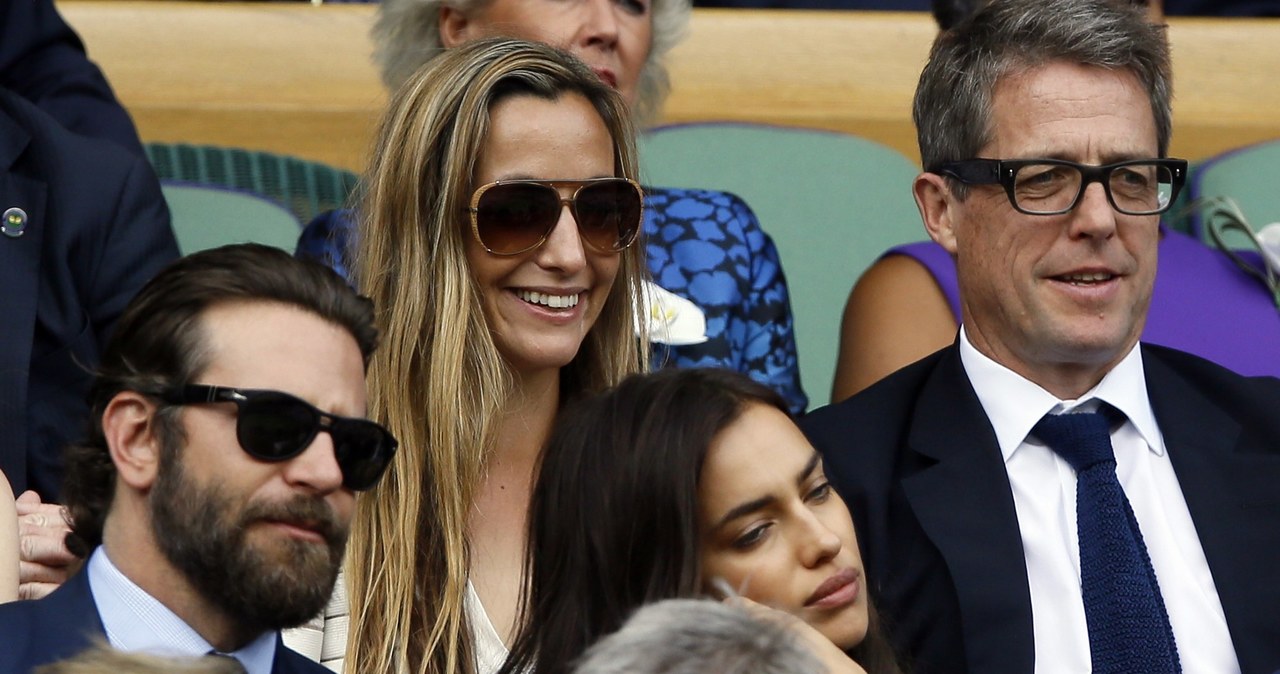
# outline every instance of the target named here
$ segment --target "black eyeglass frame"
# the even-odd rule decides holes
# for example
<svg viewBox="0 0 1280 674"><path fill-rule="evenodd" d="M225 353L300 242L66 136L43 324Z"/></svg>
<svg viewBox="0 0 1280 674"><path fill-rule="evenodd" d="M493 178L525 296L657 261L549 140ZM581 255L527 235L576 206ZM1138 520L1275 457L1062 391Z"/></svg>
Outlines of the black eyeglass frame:
<svg viewBox="0 0 1280 674"><path fill-rule="evenodd" d="M241 449L251 456L262 461L276 463L290 460L302 454L310 446L321 431L330 433L345 426L357 426L374 429L380 438L379 449L387 454L385 460L378 472L365 482L349 483L352 474L346 464L353 460L364 460L369 457L352 457L334 456L343 472L344 486L353 491L363 491L375 486L389 466L398 447L398 441L385 427L367 419L334 415L317 408L301 398L281 391L258 389L245 389L210 385L191 384L161 392L155 396L167 404L180 406L187 405L226 403L235 404L237 409L236 432ZM241 422L245 406L264 399L282 400L308 410L315 419L307 437L296 448L279 455L265 453L250 447L253 443L246 443ZM339 443L335 441L335 452Z"/></svg>
<svg viewBox="0 0 1280 674"><path fill-rule="evenodd" d="M501 252L493 250L483 239L479 231L479 208L480 200L487 191L497 186L524 184L548 187L555 191L561 209L568 205L580 232L582 224L577 209L577 198L582 189L599 184L622 181L630 185L636 192L640 206L636 223L628 236L619 239L617 247L605 248L597 246L586 237L582 237L583 242L597 253L610 254L618 253L628 248L637 240L643 225L645 207L643 190L637 182L629 178L617 177L604 177L584 180L541 180L527 179L494 181L480 186L473 192L468 210L472 233L477 242L489 253L500 256L516 256L536 249L547 241L559 220L558 216L540 236L536 242L525 248L511 252ZM568 198L559 196L559 187L575 187L573 192Z"/></svg>
<svg viewBox="0 0 1280 674"><path fill-rule="evenodd" d="M1128 215L1156 215L1166 212L1172 207L1185 183L1189 164L1185 159L1169 158L1137 159L1102 165L1091 165L1057 159L1027 159L1007 160L983 158L940 163L927 169L931 173L953 178L966 185L998 184L1003 186L1010 203L1018 212L1030 215L1041 215L1050 216L1068 213L1076 207L1089 184L1095 182L1102 184L1109 204L1118 212ZM1080 187L1075 197L1067 207L1053 211L1039 211L1029 210L1019 205L1015 193L1015 181L1019 169L1033 165L1054 165L1074 168L1081 174ZM1171 191L1168 201L1156 210L1136 212L1121 208L1114 199L1109 179L1115 170L1134 165L1152 165L1169 169L1171 176Z"/></svg>

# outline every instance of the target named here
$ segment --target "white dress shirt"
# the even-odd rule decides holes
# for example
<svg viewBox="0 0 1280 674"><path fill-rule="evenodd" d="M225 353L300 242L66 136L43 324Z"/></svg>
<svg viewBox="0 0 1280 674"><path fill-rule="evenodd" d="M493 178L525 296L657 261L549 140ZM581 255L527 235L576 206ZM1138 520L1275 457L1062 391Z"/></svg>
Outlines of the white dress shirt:
<svg viewBox="0 0 1280 674"><path fill-rule="evenodd" d="M1094 411L1102 400L1123 412L1128 420L1112 431L1118 478L1135 513L1168 613L1184 674L1239 674L1240 670L1215 584L1148 398L1140 350L1137 346L1094 388L1076 400L1061 401L1041 387L988 358L972 346L962 326L959 348L962 364L993 427L1006 466L1022 538L1032 605L1036 674L1089 672L1092 665L1081 589L1076 506L1076 473L1069 463L1028 433L1045 414L1075 410Z"/></svg>
<svg viewBox="0 0 1280 674"><path fill-rule="evenodd" d="M167 657L202 657L215 649L183 620L128 578L111 563L103 547L99 545L87 563L88 582L110 645L121 651L139 651ZM235 652L225 654L238 660L249 674L270 674L275 656L277 632L270 630Z"/></svg>

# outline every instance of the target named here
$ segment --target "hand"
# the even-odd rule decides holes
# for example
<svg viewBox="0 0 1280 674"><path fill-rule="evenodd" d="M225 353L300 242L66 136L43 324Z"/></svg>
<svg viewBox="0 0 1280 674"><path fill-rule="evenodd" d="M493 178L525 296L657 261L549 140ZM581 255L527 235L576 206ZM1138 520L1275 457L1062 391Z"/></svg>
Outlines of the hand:
<svg viewBox="0 0 1280 674"><path fill-rule="evenodd" d="M758 619L781 626L795 636L801 647L806 648L819 660L829 674L866 674L864 669L829 639L807 623L795 616L780 610L763 605L741 596L732 596L724 600L729 604L741 607Z"/></svg>
<svg viewBox="0 0 1280 674"><path fill-rule="evenodd" d="M19 599L38 599L50 593L69 578L81 565L82 560L71 552L66 545L66 536L71 530L65 508L57 504L42 503L38 493L28 490L16 499L16 507L18 518L20 559L19 564Z"/></svg>

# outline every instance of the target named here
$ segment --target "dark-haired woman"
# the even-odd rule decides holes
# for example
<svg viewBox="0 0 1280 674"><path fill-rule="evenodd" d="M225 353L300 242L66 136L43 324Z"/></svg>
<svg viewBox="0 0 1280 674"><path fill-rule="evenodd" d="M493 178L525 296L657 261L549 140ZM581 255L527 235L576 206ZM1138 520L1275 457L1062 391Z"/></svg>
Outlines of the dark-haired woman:
<svg viewBox="0 0 1280 674"><path fill-rule="evenodd" d="M503 672L565 673L595 640L618 629L639 606L667 598L720 594L723 587L791 623L807 640L833 672L895 673L899 671L870 604L850 511L824 477L821 459L787 414L785 402L770 390L733 372L693 369L630 377L614 390L588 399L563 413L545 450L531 505L527 566L528 587L522 602L521 628Z"/></svg>

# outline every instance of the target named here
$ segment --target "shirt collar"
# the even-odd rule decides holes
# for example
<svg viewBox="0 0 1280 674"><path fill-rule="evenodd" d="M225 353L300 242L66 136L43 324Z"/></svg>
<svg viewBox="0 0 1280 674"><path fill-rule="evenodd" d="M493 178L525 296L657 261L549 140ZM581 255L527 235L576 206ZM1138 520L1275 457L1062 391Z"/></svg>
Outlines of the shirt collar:
<svg viewBox="0 0 1280 674"><path fill-rule="evenodd" d="M92 555L86 569L92 595L100 615L108 641L114 647L123 651L143 651L159 655L197 657L205 655L216 649L179 617L122 573L109 559L103 547L99 546ZM267 631L237 651L225 654L238 660L249 674L270 674L274 662L278 631Z"/></svg>
<svg viewBox="0 0 1280 674"><path fill-rule="evenodd" d="M1076 400L1061 400L1041 387L981 353L969 341L965 328L961 325L959 345L961 361L978 398L991 422L1003 457L1006 462L1027 437L1036 423L1046 414L1068 412L1080 407L1087 409L1097 408L1096 400L1106 402L1121 411L1142 437L1151 451L1157 455L1164 455L1164 446L1147 393L1145 375L1140 349L1137 345L1093 388Z"/></svg>

